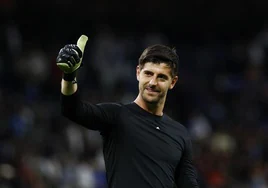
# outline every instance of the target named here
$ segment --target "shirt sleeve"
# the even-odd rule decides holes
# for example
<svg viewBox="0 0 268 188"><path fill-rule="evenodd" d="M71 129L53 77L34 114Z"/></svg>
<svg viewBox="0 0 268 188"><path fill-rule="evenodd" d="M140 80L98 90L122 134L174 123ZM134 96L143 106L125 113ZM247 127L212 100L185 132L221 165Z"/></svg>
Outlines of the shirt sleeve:
<svg viewBox="0 0 268 188"><path fill-rule="evenodd" d="M197 177L196 170L193 164L192 157L192 145L191 140L192 139L188 138L185 143L185 149L183 153L182 157L176 169L175 177L176 185L179 188L181 187L186 188L199 188Z"/></svg>
<svg viewBox="0 0 268 188"><path fill-rule="evenodd" d="M70 120L87 128L93 130L106 131L111 130L116 123L117 119L117 117L121 108L121 105L116 103L104 103L92 104L81 100L79 95L79 91L77 91L77 92L69 96L68 96L61 94L61 107L62 115Z"/></svg>

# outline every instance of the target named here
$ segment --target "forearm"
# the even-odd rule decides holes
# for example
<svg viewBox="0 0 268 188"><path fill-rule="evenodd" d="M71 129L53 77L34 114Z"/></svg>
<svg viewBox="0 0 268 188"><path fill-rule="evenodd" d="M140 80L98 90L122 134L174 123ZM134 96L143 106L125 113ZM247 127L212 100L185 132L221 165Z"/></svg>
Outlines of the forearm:
<svg viewBox="0 0 268 188"><path fill-rule="evenodd" d="M63 80L62 80L61 109L62 115L72 121L81 125L86 126L90 122L92 118L92 114L90 108L83 102L81 100L79 92L77 89L77 84L74 84L70 82Z"/></svg>
<svg viewBox="0 0 268 188"><path fill-rule="evenodd" d="M78 87L77 83L72 82L70 81L66 81L63 79L62 78L61 85L61 92L63 95L67 95L68 96L73 94L77 91Z"/></svg>
<svg viewBox="0 0 268 188"><path fill-rule="evenodd" d="M61 97L61 105L62 115L70 120L87 128L93 130L106 130L110 129L112 124L117 121L117 115L120 111L122 106L114 103L104 103L94 104L86 102L81 100L80 96L80 92L78 89L76 92L74 88L73 88L75 92L69 95L64 95L62 92Z"/></svg>

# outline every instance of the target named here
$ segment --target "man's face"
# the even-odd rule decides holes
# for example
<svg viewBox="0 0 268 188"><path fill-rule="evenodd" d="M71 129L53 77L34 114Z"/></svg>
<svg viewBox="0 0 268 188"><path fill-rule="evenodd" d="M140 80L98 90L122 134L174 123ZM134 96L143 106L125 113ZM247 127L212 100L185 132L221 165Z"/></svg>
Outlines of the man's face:
<svg viewBox="0 0 268 188"><path fill-rule="evenodd" d="M147 64L146 62L144 66L141 70L139 66L138 66L136 71L137 75L137 79L139 82L139 89L140 95L145 102L150 103L158 103L164 100L166 97L168 90L173 88L177 82L178 78L177 76L173 78L172 77L171 72L171 68L164 63L154 63L148 62Z"/></svg>

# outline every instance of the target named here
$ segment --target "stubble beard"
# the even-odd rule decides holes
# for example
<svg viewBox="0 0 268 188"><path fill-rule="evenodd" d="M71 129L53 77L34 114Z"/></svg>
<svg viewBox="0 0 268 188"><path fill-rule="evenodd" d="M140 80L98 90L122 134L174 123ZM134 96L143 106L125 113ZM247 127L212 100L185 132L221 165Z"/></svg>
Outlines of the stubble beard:
<svg viewBox="0 0 268 188"><path fill-rule="evenodd" d="M150 96L150 95L145 92L147 92L146 89L144 89L141 96L142 96L142 98L146 103L154 105L161 103L161 102L164 97L163 93L158 93L152 96Z"/></svg>

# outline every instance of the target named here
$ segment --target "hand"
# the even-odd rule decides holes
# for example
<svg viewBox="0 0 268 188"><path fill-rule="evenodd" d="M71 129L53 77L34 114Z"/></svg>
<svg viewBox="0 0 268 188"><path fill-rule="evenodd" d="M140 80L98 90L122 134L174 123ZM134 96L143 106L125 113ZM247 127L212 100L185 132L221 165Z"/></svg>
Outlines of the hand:
<svg viewBox="0 0 268 188"><path fill-rule="evenodd" d="M84 51L88 38L86 35L81 35L77 42L77 44L70 44L66 45L60 50L58 55L56 59L56 63L59 68L66 74L70 74L75 72L76 70L80 68L82 64L82 60Z"/></svg>

